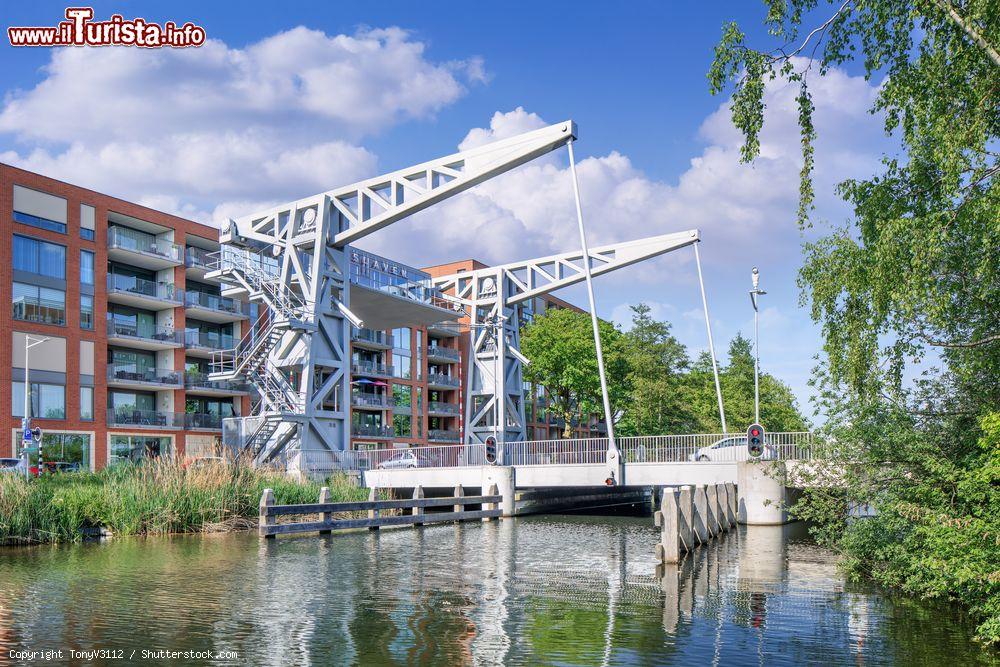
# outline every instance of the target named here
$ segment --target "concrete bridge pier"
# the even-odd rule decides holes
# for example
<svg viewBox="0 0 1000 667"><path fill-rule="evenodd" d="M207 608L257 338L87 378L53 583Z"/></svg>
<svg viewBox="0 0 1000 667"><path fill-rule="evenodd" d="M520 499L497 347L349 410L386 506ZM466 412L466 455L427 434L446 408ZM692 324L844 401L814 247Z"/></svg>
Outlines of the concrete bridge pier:
<svg viewBox="0 0 1000 667"><path fill-rule="evenodd" d="M786 488L787 474L785 461L747 461L737 463L738 515L739 523L747 525L777 525L788 523L788 492Z"/></svg>
<svg viewBox="0 0 1000 667"><path fill-rule="evenodd" d="M483 468L482 485L484 495L492 485L496 485L498 494L502 496L500 507L502 511L502 518L512 518L515 514L515 490L516 486L515 473L515 468L511 466L488 466Z"/></svg>

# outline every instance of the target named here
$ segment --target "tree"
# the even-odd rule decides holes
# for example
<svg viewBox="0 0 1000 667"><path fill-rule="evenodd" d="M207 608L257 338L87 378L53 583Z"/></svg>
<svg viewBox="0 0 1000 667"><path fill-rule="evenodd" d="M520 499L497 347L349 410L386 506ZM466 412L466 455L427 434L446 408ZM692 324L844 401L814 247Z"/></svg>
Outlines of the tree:
<svg viewBox="0 0 1000 667"><path fill-rule="evenodd" d="M564 438L572 437L572 419L577 416L603 412L601 389L591 322L589 314L553 307L527 325L522 333L521 349L531 362L524 370L524 379L528 382L546 387L549 397L549 409L564 420ZM628 367L623 335L611 324L600 320L599 327L613 416L617 413L616 406L621 406L628 393L627 381Z"/></svg>
<svg viewBox="0 0 1000 667"><path fill-rule="evenodd" d="M1000 548L996 539L996 465L989 490L970 482L985 466L984 443L994 443L1000 403L1000 167L1000 4L993 0L850 0L828 3L830 14L803 37L805 19L817 6L816 0L766 1L769 33L782 44L763 50L751 48L736 24L726 26L709 77L713 93L734 85L732 118L745 137L743 160L754 160L764 119L764 79L783 77L799 85L799 120L803 152L799 213L800 225L809 225L812 206L813 128L809 78L858 58L868 77L885 75L872 111L883 115L886 133L901 140L898 154L884 157L879 174L842 183L838 191L853 208L854 221L805 246L805 260L799 279L803 300L822 327L825 355L815 382L836 443L826 456L843 475L836 489L816 489L796 511L819 521L819 535L844 551L855 572L871 572L882 582L922 594L963 600L981 617L980 637L1000 643ZM844 502L875 505L880 513L871 520L849 524L842 519ZM915 360L934 364L911 382Z"/></svg>
<svg viewBox="0 0 1000 667"><path fill-rule="evenodd" d="M720 381L729 432L739 432L754 422L754 360L752 343L739 333L729 344L728 364L720 368ZM805 431L808 426L798 408L794 395L789 387L771 374L761 372L759 380L760 386L760 408L761 422L770 432ZM696 432L717 433L722 431L710 357L705 352L701 359L696 363L688 377L692 407L698 421Z"/></svg>
<svg viewBox="0 0 1000 667"><path fill-rule="evenodd" d="M623 335L628 365L628 383L630 395L619 423L618 432L623 435L650 435L692 432L697 423L691 408L685 375L689 362L685 347L670 333L670 323L654 320L648 305L641 303L632 307L632 327Z"/></svg>

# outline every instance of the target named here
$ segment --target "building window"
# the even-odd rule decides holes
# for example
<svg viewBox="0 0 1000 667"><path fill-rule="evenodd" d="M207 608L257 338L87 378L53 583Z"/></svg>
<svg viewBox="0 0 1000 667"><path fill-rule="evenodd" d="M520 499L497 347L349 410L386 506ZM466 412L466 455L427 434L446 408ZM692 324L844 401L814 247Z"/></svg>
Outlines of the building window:
<svg viewBox="0 0 1000 667"><path fill-rule="evenodd" d="M93 330L94 326L94 307L93 296L89 295L80 295L80 325L81 329Z"/></svg>
<svg viewBox="0 0 1000 667"><path fill-rule="evenodd" d="M412 438L412 420L410 415L400 414L395 414L393 417L393 424L395 437L400 438Z"/></svg>
<svg viewBox="0 0 1000 667"><path fill-rule="evenodd" d="M65 291L16 282L13 285L13 318L18 320L48 324L65 325Z"/></svg>
<svg viewBox="0 0 1000 667"><path fill-rule="evenodd" d="M95 238L95 230L91 229L81 228L80 233L81 239L93 241Z"/></svg>
<svg viewBox="0 0 1000 667"><path fill-rule="evenodd" d="M13 213L13 219L17 222L47 230L65 234L66 232L66 224L26 213L15 211Z"/></svg>
<svg viewBox="0 0 1000 667"><path fill-rule="evenodd" d="M406 407L410 407L412 402L412 388L405 385L393 385L392 392L394 400L394 404L396 408Z"/></svg>
<svg viewBox="0 0 1000 667"><path fill-rule="evenodd" d="M81 204L80 209L80 235L82 239L93 241L95 238L95 232L96 212L94 207L86 204Z"/></svg>
<svg viewBox="0 0 1000 667"><path fill-rule="evenodd" d="M80 388L80 418L83 420L89 421L94 419L93 402L94 391L93 387L84 386Z"/></svg>
<svg viewBox="0 0 1000 667"><path fill-rule="evenodd" d="M80 279L82 284L89 285L94 285L95 276L94 275L94 253L90 251L81 250L80 267Z"/></svg>
<svg viewBox="0 0 1000 667"><path fill-rule="evenodd" d="M65 419L65 386L32 382L30 386L30 408L32 417L51 419ZM24 382L14 381L12 385L12 414L16 417L24 417Z"/></svg>
<svg viewBox="0 0 1000 667"><path fill-rule="evenodd" d="M85 470L90 470L90 451L91 439L89 434L79 433L51 433L47 432L42 434L42 444L47 472L65 472ZM29 465L37 465L38 460L37 449L29 455ZM17 447L14 455L20 455L21 439L16 439Z"/></svg>
<svg viewBox="0 0 1000 667"><path fill-rule="evenodd" d="M137 463L142 461L169 455L171 448L171 439L167 437L157 437L113 435L110 440L109 465L125 462Z"/></svg>
<svg viewBox="0 0 1000 667"><path fill-rule="evenodd" d="M13 240L13 267L15 271L21 271L59 279L65 279L66 250L64 246L24 236L14 235Z"/></svg>

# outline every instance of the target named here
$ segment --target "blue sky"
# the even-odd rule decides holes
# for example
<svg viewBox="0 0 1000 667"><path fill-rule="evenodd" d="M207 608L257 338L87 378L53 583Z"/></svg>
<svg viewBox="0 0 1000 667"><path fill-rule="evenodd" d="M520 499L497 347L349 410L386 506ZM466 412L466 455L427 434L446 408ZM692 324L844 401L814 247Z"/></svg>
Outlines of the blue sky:
<svg viewBox="0 0 1000 667"><path fill-rule="evenodd" d="M591 244L626 240L697 227L703 232L702 255L717 346L724 348L736 331L751 333L752 315L747 294L751 266L760 264L763 278L762 365L791 385L808 414L808 380L819 346L818 332L799 305L795 279L803 237L796 226L798 150L792 89L778 81L770 87L762 159L752 166L738 164L739 137L728 121L725 97L710 97L705 76L723 23L733 19L763 41L759 3L513 3L501 7L479 3L97 3L93 4L98 20L116 12L155 21L192 21L205 27L211 43L182 53L133 49L16 49L0 45L0 160L210 223L285 199L297 198L453 151L457 148L572 117L581 130L576 149ZM369 238L361 246L421 266L470 256L496 263L573 249L575 235L565 154L546 158ZM875 87L849 71L836 70L813 83L820 140L817 150L817 220L843 224L849 213L832 193L836 181L871 174L885 145L879 120L867 113ZM695 355L707 345L692 257L690 250L608 276L596 283L600 315L624 321L629 303L648 301ZM3 25L55 25L66 5L37 2L4 8ZM579 288L561 296L585 304Z"/></svg>

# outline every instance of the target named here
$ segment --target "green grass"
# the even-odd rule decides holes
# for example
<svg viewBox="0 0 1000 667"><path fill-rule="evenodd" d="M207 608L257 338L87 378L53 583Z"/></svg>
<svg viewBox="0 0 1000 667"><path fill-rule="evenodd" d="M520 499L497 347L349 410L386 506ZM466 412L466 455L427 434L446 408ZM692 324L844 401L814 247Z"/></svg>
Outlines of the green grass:
<svg viewBox="0 0 1000 667"><path fill-rule="evenodd" d="M277 504L305 503L318 501L321 483L295 481L279 471L257 469L233 463L221 463L189 468L173 460L162 459L140 465L120 465L94 473L69 473L28 480L16 475L0 475L0 544L22 544L79 541L87 528L104 527L119 535L158 535L174 533L212 532L248 529L256 526L260 498L265 487L273 489ZM333 502L367 499L367 491L356 487L347 476L337 476L328 480Z"/></svg>

